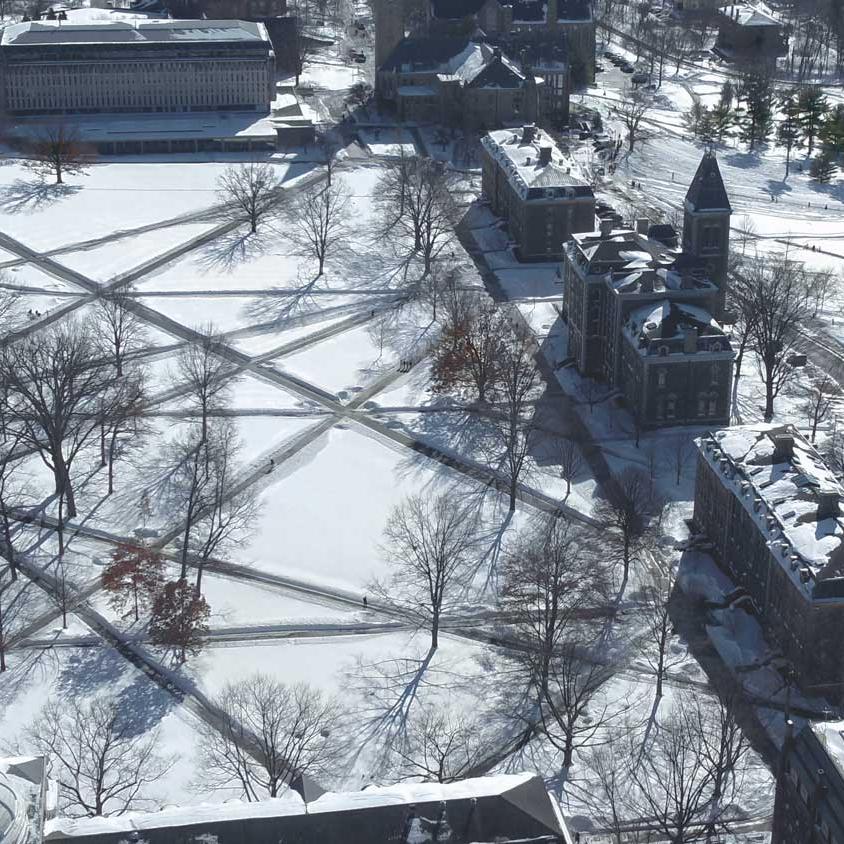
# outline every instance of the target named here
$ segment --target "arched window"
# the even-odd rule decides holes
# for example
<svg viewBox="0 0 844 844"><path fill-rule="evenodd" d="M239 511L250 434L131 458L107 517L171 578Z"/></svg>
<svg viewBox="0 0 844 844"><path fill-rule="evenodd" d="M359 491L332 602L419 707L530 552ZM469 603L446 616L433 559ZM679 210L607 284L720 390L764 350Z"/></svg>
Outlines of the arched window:
<svg viewBox="0 0 844 844"><path fill-rule="evenodd" d="M666 402L666 410L665 414L666 418L670 419L674 419L676 416L676 395L672 393L668 395Z"/></svg>
<svg viewBox="0 0 844 844"><path fill-rule="evenodd" d="M660 388L664 388L666 385L667 373L666 369L662 368L657 371L657 386Z"/></svg>

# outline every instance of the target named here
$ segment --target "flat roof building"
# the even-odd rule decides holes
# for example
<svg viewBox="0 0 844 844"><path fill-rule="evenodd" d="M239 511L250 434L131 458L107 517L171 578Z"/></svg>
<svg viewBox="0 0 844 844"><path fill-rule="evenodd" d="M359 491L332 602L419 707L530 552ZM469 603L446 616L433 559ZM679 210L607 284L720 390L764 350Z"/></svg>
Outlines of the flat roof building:
<svg viewBox="0 0 844 844"><path fill-rule="evenodd" d="M58 21L28 22L9 26L3 31L0 49L3 65L3 94L5 111L18 115L34 115L127 112L268 111L274 94L274 58L266 28L260 23L231 20L113 22L101 24L63 24Z"/></svg>

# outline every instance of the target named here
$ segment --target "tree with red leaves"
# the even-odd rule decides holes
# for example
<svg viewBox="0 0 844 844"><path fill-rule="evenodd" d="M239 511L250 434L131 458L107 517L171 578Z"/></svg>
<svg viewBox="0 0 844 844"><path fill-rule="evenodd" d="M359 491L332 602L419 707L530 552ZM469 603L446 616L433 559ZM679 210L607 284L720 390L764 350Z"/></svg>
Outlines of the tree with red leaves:
<svg viewBox="0 0 844 844"><path fill-rule="evenodd" d="M149 629L154 644L174 647L179 663L184 663L189 655L196 655L201 650L203 643L203 635L209 631L208 620L211 609L206 601L184 577L167 583L154 601Z"/></svg>
<svg viewBox="0 0 844 844"><path fill-rule="evenodd" d="M135 621L139 620L141 607L147 608L160 589L163 579L163 562L159 552L147 547L121 543L112 553L112 561L102 574L102 586L109 596L109 603L116 612L125 614L127 605L132 605Z"/></svg>

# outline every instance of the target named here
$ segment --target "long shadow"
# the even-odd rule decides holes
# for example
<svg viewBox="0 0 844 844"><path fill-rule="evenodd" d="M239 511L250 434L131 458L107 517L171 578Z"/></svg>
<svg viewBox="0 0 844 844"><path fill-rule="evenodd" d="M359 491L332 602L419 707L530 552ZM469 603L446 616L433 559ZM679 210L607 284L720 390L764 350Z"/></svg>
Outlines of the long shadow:
<svg viewBox="0 0 844 844"><path fill-rule="evenodd" d="M242 228L236 229L213 240L204 246L196 262L206 272L217 270L222 270L229 273L239 266L262 257L267 251L272 241L270 236L269 229L265 227L257 232L252 233Z"/></svg>
<svg viewBox="0 0 844 844"><path fill-rule="evenodd" d="M10 213L31 213L40 210L77 193L82 190L81 186L75 185L48 183L41 181L28 182L22 179L17 179L11 184L0 189L0 210Z"/></svg>
<svg viewBox="0 0 844 844"><path fill-rule="evenodd" d="M58 690L64 696L73 697L89 697L104 689L110 689L123 677L135 669L115 650L109 647L96 646L94 647L77 649L67 658L57 681Z"/></svg>
<svg viewBox="0 0 844 844"><path fill-rule="evenodd" d="M181 702L182 695L166 691L142 674L138 674L130 685L123 688L117 696L117 704L121 719L129 735L140 736L156 726Z"/></svg>

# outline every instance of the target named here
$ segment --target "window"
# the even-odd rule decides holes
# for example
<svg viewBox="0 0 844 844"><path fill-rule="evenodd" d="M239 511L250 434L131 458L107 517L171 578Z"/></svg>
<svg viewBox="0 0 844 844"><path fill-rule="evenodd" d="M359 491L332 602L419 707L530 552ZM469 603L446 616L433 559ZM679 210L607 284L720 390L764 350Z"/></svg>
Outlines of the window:
<svg viewBox="0 0 844 844"><path fill-rule="evenodd" d="M674 419L676 416L676 396L673 394L669 394L666 403L665 410L665 414L666 418L670 419Z"/></svg>
<svg viewBox="0 0 844 844"><path fill-rule="evenodd" d="M712 385L716 385L719 383L719 379L720 375L719 368L717 364L712 364L710 371L710 381Z"/></svg>
<svg viewBox="0 0 844 844"><path fill-rule="evenodd" d="M664 388L666 385L667 372L664 368L657 371L657 386L660 388Z"/></svg>
<svg viewBox="0 0 844 844"><path fill-rule="evenodd" d="M708 405L708 415L712 417L716 416L718 412L717 405L717 395L713 393L714 394L710 394Z"/></svg>
<svg viewBox="0 0 844 844"><path fill-rule="evenodd" d="M707 398L705 394L698 394L697 411L697 415L702 417L706 414Z"/></svg>

